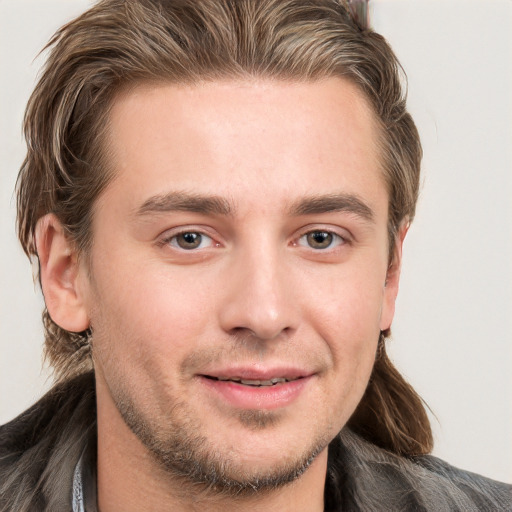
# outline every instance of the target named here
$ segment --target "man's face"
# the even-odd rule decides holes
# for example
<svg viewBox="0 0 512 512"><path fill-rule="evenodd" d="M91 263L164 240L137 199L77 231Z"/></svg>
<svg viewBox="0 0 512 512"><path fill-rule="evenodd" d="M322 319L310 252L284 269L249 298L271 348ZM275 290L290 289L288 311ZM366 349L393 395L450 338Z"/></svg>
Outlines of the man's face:
<svg viewBox="0 0 512 512"><path fill-rule="evenodd" d="M117 175L95 204L90 267L81 276L93 333L93 351L98 383L99 420L121 415L138 437L168 469L186 473L188 464L224 478L252 482L297 476L344 426L364 393L372 368L379 332L390 326L397 283L385 284L388 271L387 219L388 199L377 152L377 127L366 101L353 85L338 79L299 84L271 81L208 83L195 86L148 85L123 93L114 103L110 128L111 160Z"/></svg>

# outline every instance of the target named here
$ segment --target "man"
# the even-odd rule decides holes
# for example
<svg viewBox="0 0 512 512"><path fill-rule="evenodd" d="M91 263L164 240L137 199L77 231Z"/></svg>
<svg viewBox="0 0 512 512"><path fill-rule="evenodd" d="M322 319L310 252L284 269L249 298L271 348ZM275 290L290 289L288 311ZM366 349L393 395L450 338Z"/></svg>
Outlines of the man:
<svg viewBox="0 0 512 512"><path fill-rule="evenodd" d="M391 365L385 353L399 281L402 244L416 207L421 151L417 133L405 108L394 56L382 38L359 24L347 5L336 1L108 1L102 2L56 34L48 64L27 108L26 129L28 152L18 186L19 235L26 252L38 258L45 303L46 351L59 379L55 388L29 411L1 429L1 500L3 510L476 510L510 509L510 487L455 469L429 455L433 439L422 402Z"/></svg>

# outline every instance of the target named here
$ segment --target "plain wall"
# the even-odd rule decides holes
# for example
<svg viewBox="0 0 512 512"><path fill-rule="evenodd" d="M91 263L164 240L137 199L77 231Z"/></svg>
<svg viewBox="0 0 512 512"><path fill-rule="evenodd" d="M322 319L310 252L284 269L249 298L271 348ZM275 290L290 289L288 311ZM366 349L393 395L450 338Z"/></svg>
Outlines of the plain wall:
<svg viewBox="0 0 512 512"><path fill-rule="evenodd" d="M397 365L431 407L436 443L435 454L458 466L501 480L512 481L512 60L512 1L431 0L373 0L371 4L371 24L390 41L409 76L409 106L419 128L425 150L423 183L417 216L405 243L403 275L390 351ZM0 424L10 419L30 405L50 384L47 371L41 371L42 333L40 322L42 299L33 282L30 264L23 254L15 235L14 184L24 153L21 129L23 111L43 59L33 59L58 27L92 3L84 0L0 0Z"/></svg>

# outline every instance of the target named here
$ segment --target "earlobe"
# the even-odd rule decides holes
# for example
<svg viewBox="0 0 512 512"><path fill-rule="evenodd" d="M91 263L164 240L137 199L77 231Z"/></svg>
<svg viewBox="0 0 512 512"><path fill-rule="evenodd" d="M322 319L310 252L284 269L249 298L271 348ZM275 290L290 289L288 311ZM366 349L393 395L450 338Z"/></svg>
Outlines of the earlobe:
<svg viewBox="0 0 512 512"><path fill-rule="evenodd" d="M384 292L383 310L381 315L380 330L387 331L391 326L395 311L395 304L398 293L401 269L403 243L409 228L409 222L404 221L400 227L396 236L392 259L388 267L386 277Z"/></svg>
<svg viewBox="0 0 512 512"><path fill-rule="evenodd" d="M89 320L79 284L79 265L77 252L66 236L61 224L54 214L49 214L39 219L36 228L36 244L40 267L40 279L46 306L53 321L62 328L71 332L81 332L89 328Z"/></svg>

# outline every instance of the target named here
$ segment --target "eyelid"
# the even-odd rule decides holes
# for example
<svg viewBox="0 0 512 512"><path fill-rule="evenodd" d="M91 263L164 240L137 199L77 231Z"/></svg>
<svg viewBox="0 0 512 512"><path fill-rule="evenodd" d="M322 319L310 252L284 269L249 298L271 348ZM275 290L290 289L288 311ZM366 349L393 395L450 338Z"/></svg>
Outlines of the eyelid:
<svg viewBox="0 0 512 512"><path fill-rule="evenodd" d="M187 250L175 245L171 245L171 240L184 233L197 233L211 240L212 244L206 248L215 247L220 247L224 244L218 241L219 237L214 235L211 230L203 226L193 225L188 226L186 225L168 229L157 238L157 245L162 246L171 246L176 250L186 252ZM325 249L316 249L310 248L318 252L322 251L326 252L329 250L342 245L349 244L354 240L349 231L343 228L323 225L308 225L300 230L300 232L292 239L292 245L306 247L298 242L303 238L312 232L326 232L332 234L342 242ZM188 252L196 251L199 249L190 249Z"/></svg>
<svg viewBox="0 0 512 512"><path fill-rule="evenodd" d="M170 246L177 250L182 250L190 252L211 247L214 243L213 239L209 236L203 233L196 232L190 231L184 231L186 232L176 234L168 239ZM179 246L178 237L185 234L190 234L192 233L196 234L201 237L199 246L195 247L187 248ZM207 242L208 247L202 246Z"/></svg>
<svg viewBox="0 0 512 512"><path fill-rule="evenodd" d="M298 238L298 245L307 249L320 252L326 252L331 251L337 248L346 244L347 240L339 234L332 231L322 230L313 230L305 233ZM303 239L305 240L308 235L315 232L324 233L328 233L333 237L330 244L324 248L317 247L313 247L306 241L305 243L301 243Z"/></svg>
<svg viewBox="0 0 512 512"><path fill-rule="evenodd" d="M344 241L344 244L349 244L353 242L353 236L347 229L336 226L328 226L319 224L321 225L309 225L301 229L297 236L293 240L294 245L298 245L298 241L305 236L311 233L316 232L324 232L332 234Z"/></svg>
<svg viewBox="0 0 512 512"><path fill-rule="evenodd" d="M217 241L215 236L209 230L204 227L197 226L191 225L193 226L180 226L166 230L163 234L158 237L157 243L159 247L169 246L178 251L187 252L191 252L212 247L220 247L221 243ZM180 235L184 234L187 233L195 233L199 234L203 237L210 239L212 243L209 247L198 249L200 248L190 249L188 250L180 247L176 244L172 244L171 241Z"/></svg>

